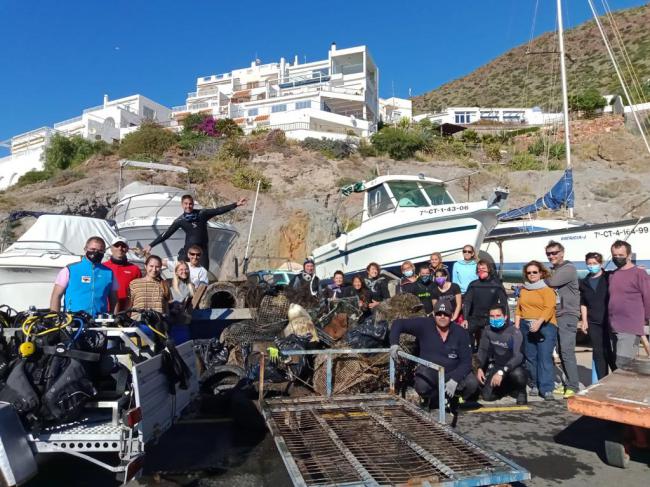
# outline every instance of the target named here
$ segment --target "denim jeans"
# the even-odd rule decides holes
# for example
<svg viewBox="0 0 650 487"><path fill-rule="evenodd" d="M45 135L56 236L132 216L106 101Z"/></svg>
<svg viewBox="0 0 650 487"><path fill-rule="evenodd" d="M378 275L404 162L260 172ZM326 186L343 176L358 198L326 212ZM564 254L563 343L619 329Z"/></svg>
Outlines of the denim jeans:
<svg viewBox="0 0 650 487"><path fill-rule="evenodd" d="M539 341L529 335L530 327L530 321L521 319L520 326L524 341L525 364L533 384L538 388L540 395L553 391L554 387L554 369L553 350L556 344L557 338L557 329L552 323L544 323L539 330L545 341Z"/></svg>

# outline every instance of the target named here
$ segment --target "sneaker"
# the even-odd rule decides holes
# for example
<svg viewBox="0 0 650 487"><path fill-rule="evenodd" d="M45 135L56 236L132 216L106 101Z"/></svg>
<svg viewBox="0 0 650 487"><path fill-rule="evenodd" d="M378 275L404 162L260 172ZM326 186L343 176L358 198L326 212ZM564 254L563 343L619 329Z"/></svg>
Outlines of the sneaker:
<svg viewBox="0 0 650 487"><path fill-rule="evenodd" d="M526 405L528 401L527 400L527 395L525 391L524 391L517 394L516 399L516 404L519 405Z"/></svg>
<svg viewBox="0 0 650 487"><path fill-rule="evenodd" d="M567 399L574 396L576 393L577 392L572 389L568 388L567 387L564 393L562 398Z"/></svg>
<svg viewBox="0 0 650 487"><path fill-rule="evenodd" d="M566 389L565 389L564 385L560 384L551 392L554 394L562 395L564 394Z"/></svg>
<svg viewBox="0 0 650 487"><path fill-rule="evenodd" d="M545 392L547 393L544 393L540 396L546 401L554 401L555 399L553 392Z"/></svg>
<svg viewBox="0 0 650 487"><path fill-rule="evenodd" d="M528 395L533 396L540 396L538 388L536 386L532 386L531 388L530 386L530 392L529 390Z"/></svg>

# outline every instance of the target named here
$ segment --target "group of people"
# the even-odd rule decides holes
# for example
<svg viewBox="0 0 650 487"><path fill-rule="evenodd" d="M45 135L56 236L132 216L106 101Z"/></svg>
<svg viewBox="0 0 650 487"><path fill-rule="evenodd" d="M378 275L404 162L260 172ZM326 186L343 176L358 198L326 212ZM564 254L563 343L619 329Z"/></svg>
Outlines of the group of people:
<svg viewBox="0 0 650 487"><path fill-rule="evenodd" d="M186 324L188 320L187 310L198 287L208 284L208 241L207 224L209 219L216 215L222 214L246 203L246 198L241 198L238 202L219 208L198 210L194 208L194 198L190 195L184 195L181 199L183 212L166 231L143 249L148 255L144 263L144 276L138 266L128 261L129 244L125 238L118 236L111 242L110 258L105 261L106 243L100 236L90 237L86 242L81 261L62 268L56 278L50 300L50 310L57 311L64 310L70 312L85 312L93 316L106 313L116 313L134 308L153 310L170 316L172 323ZM150 253L152 248L172 236L179 228L185 231L185 245L180 249L178 260L169 260ZM163 265L173 269L173 277L169 282L161 276Z"/></svg>
<svg viewBox="0 0 650 487"><path fill-rule="evenodd" d="M553 401L558 394L568 399L580 388L575 348L577 330L589 335L593 348L593 356L597 377L602 378L611 370L624 366L637 355L640 340L645 339L644 326L650 317L650 279L645 270L632 264L632 248L628 242L617 240L611 247L611 259L616 267L616 271L604 271L604 256L594 251L584 256L589 275L579 280L576 265L565 259L563 244L551 240L544 249L551 268L537 261L529 261L522 269L523 285L515 288L516 304L511 313L506 292L490 261L477 259L475 248L470 245L463 246L463 260L454 263L451 274L438 253L432 254L429 263L416 268L410 260L401 264L402 277L395 292L413 294L420 299L427 316L398 320L391 325L390 342L393 358L399 358L399 339L402 332L417 337L420 358L445 366L445 390L450 399L468 399L479 393L486 401L513 394L519 404L526 404L529 393ZM345 286L343 272L337 271L326 291L328 297L358 296L361 307L368 313L389 295L387 281L380 273L379 264L370 263L364 275L354 276L351 286ZM415 376L415 390L432 405L438 400L438 374L427 367L418 367ZM554 351L560 355L560 373L556 374ZM476 355L476 371L472 366L472 354Z"/></svg>

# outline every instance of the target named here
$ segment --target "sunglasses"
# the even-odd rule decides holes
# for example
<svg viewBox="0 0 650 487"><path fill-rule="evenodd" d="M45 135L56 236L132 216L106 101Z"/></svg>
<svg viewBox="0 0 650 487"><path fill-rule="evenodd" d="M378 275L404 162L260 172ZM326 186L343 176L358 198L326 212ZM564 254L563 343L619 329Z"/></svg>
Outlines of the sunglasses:
<svg viewBox="0 0 650 487"><path fill-rule="evenodd" d="M474 252L470 250L463 250L462 252L465 254L473 254Z"/></svg>
<svg viewBox="0 0 650 487"><path fill-rule="evenodd" d="M554 256L558 255L561 251L547 251L546 254L547 257Z"/></svg>
<svg viewBox="0 0 650 487"><path fill-rule="evenodd" d="M203 254L199 253L195 253L191 252L187 255L195 257L199 257Z"/></svg>
<svg viewBox="0 0 650 487"><path fill-rule="evenodd" d="M125 244L120 242L113 245L113 247L119 248L128 249L128 246Z"/></svg>
<svg viewBox="0 0 650 487"><path fill-rule="evenodd" d="M451 316L447 314L442 312L437 312L439 313L435 313L436 318L437 317L442 316L449 318Z"/></svg>
<svg viewBox="0 0 650 487"><path fill-rule="evenodd" d="M527 271L526 274L529 275L534 275L539 274L539 271Z"/></svg>

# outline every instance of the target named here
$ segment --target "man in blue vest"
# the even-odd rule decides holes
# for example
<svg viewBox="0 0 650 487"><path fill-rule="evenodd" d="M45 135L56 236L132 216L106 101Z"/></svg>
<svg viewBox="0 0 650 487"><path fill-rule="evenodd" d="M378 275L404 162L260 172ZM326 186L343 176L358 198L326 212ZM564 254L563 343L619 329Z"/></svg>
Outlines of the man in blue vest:
<svg viewBox="0 0 650 487"><path fill-rule="evenodd" d="M118 283L110 269L101 263L104 256L106 245L101 237L94 236L88 239L85 246L85 253L80 262L74 263L62 268L56 278L50 301L50 309L56 312L60 311L60 305L62 297L64 298L64 310L68 312L76 312L83 311L94 317L101 313L107 313L116 310Z"/></svg>

